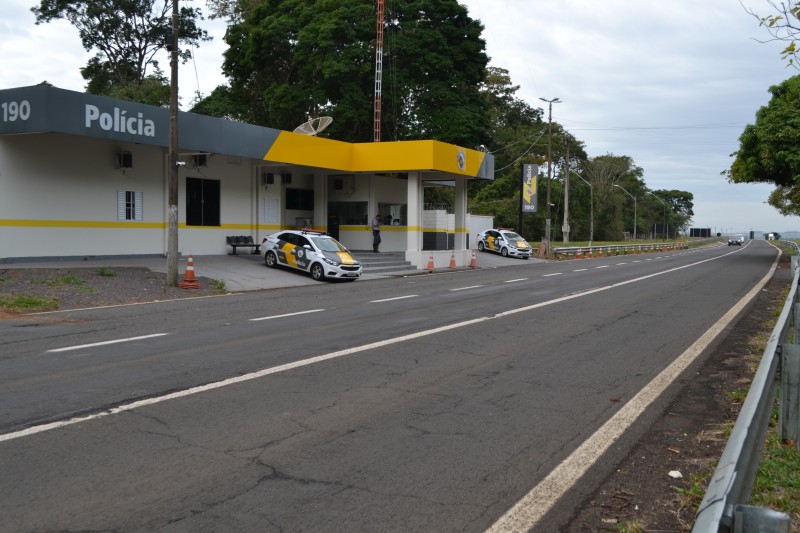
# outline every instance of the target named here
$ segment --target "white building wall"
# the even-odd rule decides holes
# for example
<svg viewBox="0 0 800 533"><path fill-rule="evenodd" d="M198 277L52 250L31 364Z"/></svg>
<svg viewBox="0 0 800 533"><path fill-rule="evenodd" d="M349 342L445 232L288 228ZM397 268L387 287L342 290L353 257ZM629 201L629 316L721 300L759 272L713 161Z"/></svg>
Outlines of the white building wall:
<svg viewBox="0 0 800 533"><path fill-rule="evenodd" d="M159 255L166 253L167 227L167 205L166 150L158 147L123 143L62 134L43 133L32 135L7 136L0 138L0 260L12 258ZM278 224L259 224L259 194L278 196L280 191L258 190L253 161L219 155L210 156L204 167L192 167L191 156L181 155L188 165L179 169L179 251L183 254L227 254L225 236L266 234L278 229ZM220 180L220 227L186 227L186 176ZM142 220L118 220L118 190L142 193ZM119 169L118 154L124 150L132 153L132 168Z"/></svg>
<svg viewBox="0 0 800 533"><path fill-rule="evenodd" d="M158 148L107 141L90 140L86 138L59 134L44 133L24 136L7 136L0 139L0 254L0 258L17 257L111 255L160 253L164 248L162 223L164 219L163 150ZM141 222L117 220L117 193L120 189L142 192L143 218ZM133 168L124 170L118 168L118 154L124 150L133 153Z"/></svg>

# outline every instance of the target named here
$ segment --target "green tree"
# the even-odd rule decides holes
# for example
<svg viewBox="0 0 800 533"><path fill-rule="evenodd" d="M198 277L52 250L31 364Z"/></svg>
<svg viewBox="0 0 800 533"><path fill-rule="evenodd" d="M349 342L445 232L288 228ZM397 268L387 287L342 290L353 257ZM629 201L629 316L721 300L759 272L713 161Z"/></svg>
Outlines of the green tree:
<svg viewBox="0 0 800 533"><path fill-rule="evenodd" d="M166 105L169 100L169 86L155 59L156 54L163 49L171 30L172 0L41 0L38 6L31 8L37 25L61 19L69 21L78 30L84 49L97 53L80 72L87 81L87 92L123 98L158 105ZM196 25L203 18L200 9L181 7L180 12L179 41L184 46L178 54L185 61L191 57L191 46L196 46L202 41L211 40L206 31ZM148 74L150 67L154 71Z"/></svg>
<svg viewBox="0 0 800 533"><path fill-rule="evenodd" d="M236 2L234 12L221 10L232 22L226 35L227 45L223 70L230 80L230 95L247 111L239 119L281 129L292 129L310 117L330 115L335 119L326 132L327 136L353 142L372 141L374 125L373 109L375 58L375 16L372 4L361 0L267 0L254 7L248 2ZM387 7L383 61L382 108L382 137L394 139L435 139L471 147L486 143L488 138L489 118L478 86L484 77L487 60L484 41L480 37L482 25L468 17L466 9L455 0L397 0Z"/></svg>
<svg viewBox="0 0 800 533"><path fill-rule="evenodd" d="M633 202L624 192L614 185L619 185L638 200L645 192L646 188L642 177L644 172L642 168L635 165L633 160L628 156L618 156L610 154L592 158L584 162L579 171L584 178L592 184L595 203L595 240L617 240L622 238L625 232L632 232L634 227L633 215L635 210L637 215L637 228L641 229L639 223L641 219L638 209L634 210Z"/></svg>
<svg viewBox="0 0 800 533"><path fill-rule="evenodd" d="M730 168L722 173L733 183L773 183L776 187L769 198L769 204L775 207L784 215L800 215L800 76L794 76L778 85L770 87L771 101L757 112L755 124L747 125L739 138L739 149L732 154L734 160Z"/></svg>
<svg viewBox="0 0 800 533"><path fill-rule="evenodd" d="M796 44L800 35L800 2L794 1L777 3L771 0L766 0L773 10L773 14L763 16L756 14L754 10L745 8L746 12L759 20L759 24L767 30L771 37L770 41L780 41L788 44L781 53L782 59L786 60L788 65L798 68L797 62L798 52Z"/></svg>

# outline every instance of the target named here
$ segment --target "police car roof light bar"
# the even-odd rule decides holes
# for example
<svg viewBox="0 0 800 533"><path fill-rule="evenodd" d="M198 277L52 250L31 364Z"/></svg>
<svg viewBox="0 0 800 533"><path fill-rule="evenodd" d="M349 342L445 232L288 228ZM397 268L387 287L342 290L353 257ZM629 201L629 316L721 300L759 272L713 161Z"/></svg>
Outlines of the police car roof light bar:
<svg viewBox="0 0 800 533"><path fill-rule="evenodd" d="M300 231L305 234L313 234L324 235L328 235L328 233L324 231L320 230L316 230L311 228L303 227L304 228L300 228Z"/></svg>

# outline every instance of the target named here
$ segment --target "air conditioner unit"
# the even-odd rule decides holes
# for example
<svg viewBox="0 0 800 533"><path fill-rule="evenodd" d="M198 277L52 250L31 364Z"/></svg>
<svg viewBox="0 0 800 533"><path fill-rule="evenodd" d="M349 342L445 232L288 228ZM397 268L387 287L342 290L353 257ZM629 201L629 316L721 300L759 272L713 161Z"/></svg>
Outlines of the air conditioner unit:
<svg viewBox="0 0 800 533"><path fill-rule="evenodd" d="M128 151L124 151L118 154L118 164L119 168L127 169L133 167L132 162L132 153Z"/></svg>
<svg viewBox="0 0 800 533"><path fill-rule="evenodd" d="M281 175L283 184L291 184L292 182L292 174L290 173L282 173Z"/></svg>
<svg viewBox="0 0 800 533"><path fill-rule="evenodd" d="M203 167L207 166L207 154L198 154L193 156L192 155L193 165L195 167Z"/></svg>

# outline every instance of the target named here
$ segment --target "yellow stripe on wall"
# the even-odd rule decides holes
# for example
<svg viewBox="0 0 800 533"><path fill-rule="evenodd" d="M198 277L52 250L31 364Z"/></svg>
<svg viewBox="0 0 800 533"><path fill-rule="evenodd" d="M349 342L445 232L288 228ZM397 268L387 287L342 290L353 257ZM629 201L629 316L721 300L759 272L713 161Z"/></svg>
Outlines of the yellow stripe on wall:
<svg viewBox="0 0 800 533"><path fill-rule="evenodd" d="M168 227L166 223L148 222L118 221L102 221L38 220L16 219L0 219L0 226L13 227L37 227L60 228L102 228L109 229L113 228L160 229Z"/></svg>
<svg viewBox="0 0 800 533"><path fill-rule="evenodd" d="M168 228L168 223L162 222L109 221L52 220L5 219L0 219L0 227L29 227L52 228L84 228L107 229L164 229ZM216 230L222 229L229 230L242 230L246 231L257 230L272 230L277 231L282 229L280 225L274 224L260 224L255 226L251 224L225 224L218 226L188 226L184 223L179 223L179 229Z"/></svg>

